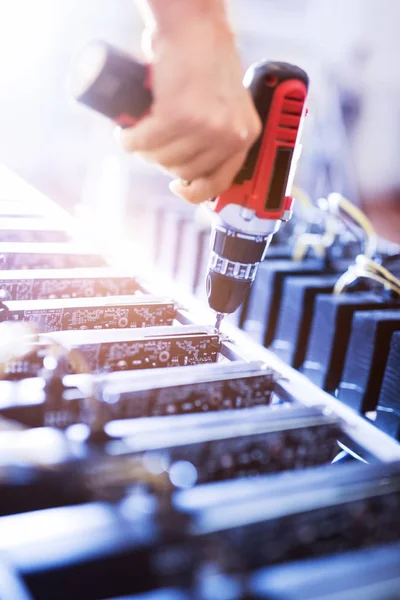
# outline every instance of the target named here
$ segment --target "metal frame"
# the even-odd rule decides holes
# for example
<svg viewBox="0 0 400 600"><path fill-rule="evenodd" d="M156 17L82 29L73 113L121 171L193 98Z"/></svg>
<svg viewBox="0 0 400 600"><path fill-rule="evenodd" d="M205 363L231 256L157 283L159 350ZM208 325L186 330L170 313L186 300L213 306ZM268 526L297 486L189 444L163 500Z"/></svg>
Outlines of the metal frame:
<svg viewBox="0 0 400 600"><path fill-rule="evenodd" d="M369 421L313 384L303 375L281 361L273 352L258 345L244 332L226 322L223 327L221 353L225 360L261 361L281 375L277 385L277 392L282 398L298 402L306 406L318 407L327 413L338 417L341 421L343 431L353 443L350 448L346 445L348 440L343 440L342 445L352 453L360 454L368 460L376 460L386 462L400 460L400 444L378 429ZM156 296L167 296L183 304L186 308L178 307L176 320L182 325L207 326L214 321L215 315L195 298L189 295L169 280L163 277L161 273L148 269L144 280L138 279L143 291ZM43 209L43 213L57 213L57 217L62 218L66 226L72 226L76 220L65 211L24 182L17 176L0 166L0 178L8 191L30 199L32 203L37 203ZM109 263L119 272L118 257L114 257Z"/></svg>
<svg viewBox="0 0 400 600"><path fill-rule="evenodd" d="M372 422L363 417L335 398L319 388L299 372L283 362L271 351L254 342L247 333L226 322L223 327L221 353L224 358L230 361L261 361L280 375L277 385L277 392L283 399L299 402L305 406L318 407L328 414L333 414L341 420L342 429L346 437L340 441L342 447L351 453L368 461L376 460L386 462L400 460L400 444L395 440L374 426ZM157 278L149 277L149 281L158 281L158 285L169 290L171 296L184 301L185 307L177 310L177 319L180 323L189 325L213 322L214 314L195 298L182 293L176 285L166 280L160 281L158 273ZM154 284L150 284L145 281L139 281L144 291L154 293ZM175 294L171 293L171 287Z"/></svg>

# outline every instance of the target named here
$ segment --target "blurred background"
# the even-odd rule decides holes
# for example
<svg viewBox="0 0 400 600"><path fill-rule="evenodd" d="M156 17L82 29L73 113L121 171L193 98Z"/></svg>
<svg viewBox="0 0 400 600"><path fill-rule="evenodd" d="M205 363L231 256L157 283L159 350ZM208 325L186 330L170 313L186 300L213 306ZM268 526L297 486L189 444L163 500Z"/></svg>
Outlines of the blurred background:
<svg viewBox="0 0 400 600"><path fill-rule="evenodd" d="M89 39L104 39L140 57L142 22L133 0L0 0L0 163L4 163L70 211L88 215L94 214L116 230L129 221L127 215L134 220L141 206L166 202L176 203L168 193L168 177L134 157L122 155L112 135L112 127L106 120L74 104L68 93L68 74L78 51ZM232 0L228 3L244 66L263 58L293 61L308 70L311 80L309 115L303 141L304 148L296 183L314 200L332 191L341 192L357 204L361 188L377 195L382 187L400 188L398 163L400 114L400 78L396 62L399 55L398 26L400 19L400 1L396 0Z"/></svg>

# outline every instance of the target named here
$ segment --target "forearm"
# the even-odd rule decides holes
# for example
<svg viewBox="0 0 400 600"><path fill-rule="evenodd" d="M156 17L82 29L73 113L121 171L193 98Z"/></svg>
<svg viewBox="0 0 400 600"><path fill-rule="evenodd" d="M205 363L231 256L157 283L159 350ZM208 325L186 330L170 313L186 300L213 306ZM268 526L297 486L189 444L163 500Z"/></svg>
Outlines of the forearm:
<svg viewBox="0 0 400 600"><path fill-rule="evenodd" d="M136 0L139 8L148 26L155 27L160 31L173 31L191 21L204 18L211 19L222 28L229 29L226 7L226 0Z"/></svg>

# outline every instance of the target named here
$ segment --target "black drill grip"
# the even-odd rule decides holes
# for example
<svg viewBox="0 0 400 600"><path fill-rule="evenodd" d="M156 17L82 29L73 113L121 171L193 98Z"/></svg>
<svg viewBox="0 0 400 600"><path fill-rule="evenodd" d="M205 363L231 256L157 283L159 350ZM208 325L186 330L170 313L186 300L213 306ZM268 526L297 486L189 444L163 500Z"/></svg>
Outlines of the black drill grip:
<svg viewBox="0 0 400 600"><path fill-rule="evenodd" d="M111 119L121 127L129 127L135 125L150 109L152 102L152 97L149 66L145 65L134 60L131 56L120 51L103 42L91 42L83 51L78 61L77 67L72 79L72 92L75 98L81 103Z"/></svg>

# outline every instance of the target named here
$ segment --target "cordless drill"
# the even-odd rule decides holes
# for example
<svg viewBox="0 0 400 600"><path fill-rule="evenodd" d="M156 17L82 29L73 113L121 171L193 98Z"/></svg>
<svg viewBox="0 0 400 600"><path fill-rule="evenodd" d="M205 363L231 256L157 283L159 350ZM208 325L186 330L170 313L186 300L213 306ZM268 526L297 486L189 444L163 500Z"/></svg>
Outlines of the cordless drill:
<svg viewBox="0 0 400 600"><path fill-rule="evenodd" d="M272 237L282 223L291 218L293 200L290 194L301 147L298 142L305 113L305 104L308 87L308 78L304 70L290 64L279 62L260 62L250 67L244 77L244 86L249 89L262 123L262 132L250 150L243 166L228 190L208 203L215 216L212 229L210 257L206 282L209 305L217 314L216 327L218 331L224 315L234 312L245 300L254 281L259 263L263 260ZM151 84L151 67L137 62L129 56L102 42L92 42L83 52L73 79L73 93L78 101L105 115L123 128L133 126L151 110L152 99Z"/></svg>

